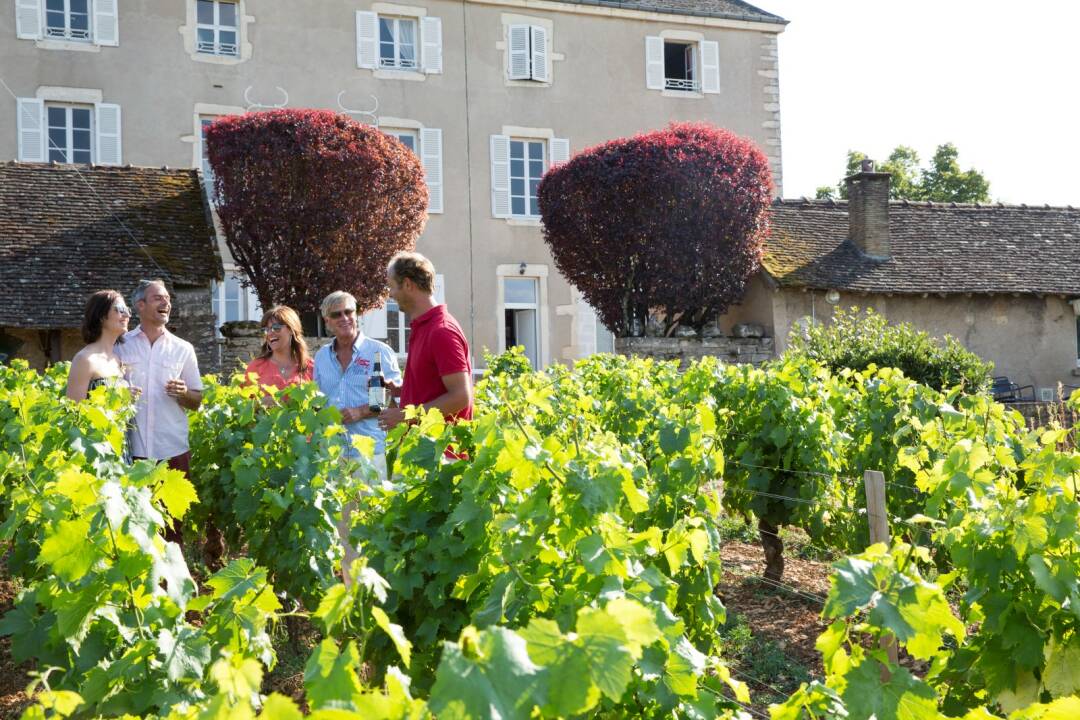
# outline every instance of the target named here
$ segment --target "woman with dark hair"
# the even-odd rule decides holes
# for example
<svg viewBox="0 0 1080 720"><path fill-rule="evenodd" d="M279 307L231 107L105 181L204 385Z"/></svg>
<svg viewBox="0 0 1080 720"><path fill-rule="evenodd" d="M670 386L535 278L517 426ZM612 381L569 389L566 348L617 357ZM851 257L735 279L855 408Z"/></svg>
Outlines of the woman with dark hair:
<svg viewBox="0 0 1080 720"><path fill-rule="evenodd" d="M113 290L101 290L90 296L85 307L81 333L86 346L75 355L71 364L67 386L67 396L76 401L83 401L90 391L101 385L123 380L124 374L122 365L113 348L127 330L131 312L120 293Z"/></svg>
<svg viewBox="0 0 1080 720"><path fill-rule="evenodd" d="M280 389L292 384L296 384L312 380L314 366L305 341L300 319L294 309L280 305L271 308L264 313L261 322L265 335L260 354L247 365L246 373L256 375L258 383L263 386L272 386Z"/></svg>

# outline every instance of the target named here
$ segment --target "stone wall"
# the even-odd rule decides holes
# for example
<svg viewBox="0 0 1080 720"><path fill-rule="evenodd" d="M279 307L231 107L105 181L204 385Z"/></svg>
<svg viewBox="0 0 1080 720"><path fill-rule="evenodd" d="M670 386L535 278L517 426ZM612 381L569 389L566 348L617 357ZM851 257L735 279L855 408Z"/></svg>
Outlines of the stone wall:
<svg viewBox="0 0 1080 720"><path fill-rule="evenodd" d="M220 372L227 374L242 372L246 366L261 350L264 334L258 323L254 321L235 321L226 323L220 329L223 339L219 342ZM305 337L311 356L320 348L332 340L332 338Z"/></svg>
<svg viewBox="0 0 1080 720"><path fill-rule="evenodd" d="M198 359L200 373L205 374L219 371L218 345L215 336L211 291L209 286L195 288L173 288L172 311L169 326L170 331L193 345Z"/></svg>
<svg viewBox="0 0 1080 720"><path fill-rule="evenodd" d="M678 359L682 366L706 356L716 357L725 362L741 364L758 364L774 358L773 339L768 337L758 338L746 338L724 337L700 339L696 338L637 337L635 338L615 338L615 351L624 355L638 357L649 357L661 360Z"/></svg>

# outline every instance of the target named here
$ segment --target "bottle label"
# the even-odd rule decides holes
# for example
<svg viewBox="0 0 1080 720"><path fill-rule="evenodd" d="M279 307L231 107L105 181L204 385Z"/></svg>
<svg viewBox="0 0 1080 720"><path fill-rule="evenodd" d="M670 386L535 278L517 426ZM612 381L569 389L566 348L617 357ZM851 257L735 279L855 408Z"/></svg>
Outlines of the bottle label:
<svg viewBox="0 0 1080 720"><path fill-rule="evenodd" d="M387 406L387 388L384 386L376 386L368 388L368 404L372 409L379 408L383 408Z"/></svg>

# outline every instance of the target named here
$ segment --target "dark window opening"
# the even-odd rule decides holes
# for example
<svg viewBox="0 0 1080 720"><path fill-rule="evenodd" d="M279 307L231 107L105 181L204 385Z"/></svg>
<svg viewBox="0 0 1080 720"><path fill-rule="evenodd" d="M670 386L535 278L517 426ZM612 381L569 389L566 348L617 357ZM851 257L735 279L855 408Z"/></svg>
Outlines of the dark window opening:
<svg viewBox="0 0 1080 720"><path fill-rule="evenodd" d="M695 59L696 49L694 43L664 42L664 49L665 87L669 89L682 90L698 90L695 74Z"/></svg>

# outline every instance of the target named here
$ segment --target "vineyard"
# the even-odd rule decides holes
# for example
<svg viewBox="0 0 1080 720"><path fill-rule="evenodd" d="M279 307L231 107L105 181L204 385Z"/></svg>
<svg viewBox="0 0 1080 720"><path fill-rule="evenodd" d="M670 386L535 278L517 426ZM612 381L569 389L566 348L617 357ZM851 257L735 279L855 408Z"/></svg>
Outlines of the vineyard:
<svg viewBox="0 0 1080 720"><path fill-rule="evenodd" d="M715 590L722 576L723 523L746 517L764 548L763 586L785 587L784 538L795 527L815 546L838 554L820 608L828 629L816 640L824 671L768 710L773 720L848 718L854 720L1062 720L1080 718L1080 456L1068 429L1028 430L1020 417L982 394L940 393L888 369L834 374L808 361L778 361L759 368L703 361L681 372L675 365L603 355L536 373L512 353L493 359L478 388L474 422L447 426L435 412L390 434L392 480L379 486L367 461L342 458L340 417L309 384L264 401L258 388L208 379L203 406L192 418L192 478L144 461L126 467L120 457L130 401L123 389L99 388L81 405L62 398L66 366L40 374L20 365L0 368L0 525L7 577L20 589L14 606L0 621L15 660L34 668L34 701L23 717L320 718L754 718L754 691L733 672L720 635L728 614ZM274 638L305 623L319 635L304 665L301 697L263 692L280 656ZM864 472L883 473L891 544L871 544ZM336 520L348 500L359 497L350 532L361 555L349 587L341 583ZM211 528L221 529L227 548L222 568L206 567L198 544ZM164 540L163 529L176 520L184 527L185 548Z"/></svg>

